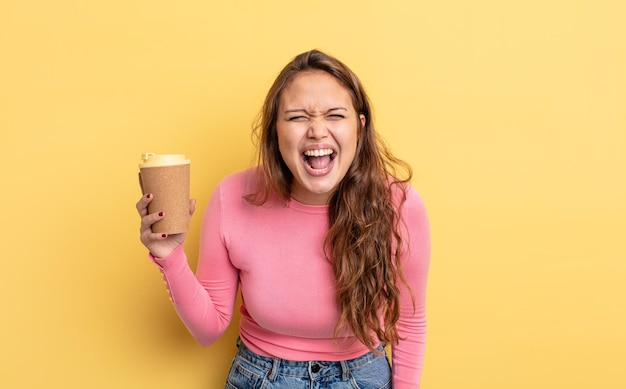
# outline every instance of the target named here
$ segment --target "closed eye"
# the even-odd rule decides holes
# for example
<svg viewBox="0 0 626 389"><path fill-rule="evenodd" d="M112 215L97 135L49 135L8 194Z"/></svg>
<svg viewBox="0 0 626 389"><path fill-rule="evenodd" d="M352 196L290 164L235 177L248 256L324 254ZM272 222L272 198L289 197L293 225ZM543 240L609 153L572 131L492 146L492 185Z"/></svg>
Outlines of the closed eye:
<svg viewBox="0 0 626 389"><path fill-rule="evenodd" d="M344 115L340 114L332 114L327 116L329 117L328 118L332 120L337 120L344 119L345 117Z"/></svg>
<svg viewBox="0 0 626 389"><path fill-rule="evenodd" d="M293 116L288 118L288 121L303 121L307 119L305 116Z"/></svg>

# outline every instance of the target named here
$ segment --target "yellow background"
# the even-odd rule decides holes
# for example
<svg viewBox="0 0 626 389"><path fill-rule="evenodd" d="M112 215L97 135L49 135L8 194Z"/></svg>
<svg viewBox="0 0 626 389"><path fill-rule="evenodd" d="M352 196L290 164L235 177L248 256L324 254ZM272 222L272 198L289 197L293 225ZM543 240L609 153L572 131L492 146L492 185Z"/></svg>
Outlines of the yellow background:
<svg viewBox="0 0 626 389"><path fill-rule="evenodd" d="M5 0L0 3L0 159L1 173L0 388L220 388L234 351L235 326L217 343L204 349L195 343L172 310L159 274L138 240L138 218L133 206L140 195L136 175L141 152L184 152L192 161L192 196L198 198L200 215L215 184L228 173L250 166L254 159L249 128L274 77L285 63L302 51L317 47L341 58L360 75L374 102L378 127L394 152L414 166L414 186L423 194L431 216L433 251L428 303L429 333L423 388L626 388L626 242L626 2L597 0L461 1L155 1ZM186 250L195 266L200 218L195 216Z"/></svg>

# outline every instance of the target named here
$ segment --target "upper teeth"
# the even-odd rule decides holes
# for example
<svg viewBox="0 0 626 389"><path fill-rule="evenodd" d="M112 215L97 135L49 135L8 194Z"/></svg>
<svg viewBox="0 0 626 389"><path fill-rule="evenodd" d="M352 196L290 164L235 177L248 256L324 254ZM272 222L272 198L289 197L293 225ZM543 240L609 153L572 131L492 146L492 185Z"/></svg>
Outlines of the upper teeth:
<svg viewBox="0 0 626 389"><path fill-rule="evenodd" d="M315 150L305 150L304 153L307 156L319 157L322 156L330 155L333 153L332 149L317 149Z"/></svg>

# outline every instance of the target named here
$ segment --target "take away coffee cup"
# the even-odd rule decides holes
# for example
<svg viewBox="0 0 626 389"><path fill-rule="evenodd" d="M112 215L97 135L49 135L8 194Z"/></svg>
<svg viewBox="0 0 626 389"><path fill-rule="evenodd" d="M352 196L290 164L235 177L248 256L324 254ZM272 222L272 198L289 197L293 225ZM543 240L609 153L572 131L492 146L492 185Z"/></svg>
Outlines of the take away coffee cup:
<svg viewBox="0 0 626 389"><path fill-rule="evenodd" d="M139 178L142 194L152 193L154 197L147 207L149 213L164 211L164 218L152 225L152 232L159 233L174 234L187 232L190 220L189 210L190 190L190 160L186 159L184 154L166 154L144 153L141 158L143 162L139 164Z"/></svg>

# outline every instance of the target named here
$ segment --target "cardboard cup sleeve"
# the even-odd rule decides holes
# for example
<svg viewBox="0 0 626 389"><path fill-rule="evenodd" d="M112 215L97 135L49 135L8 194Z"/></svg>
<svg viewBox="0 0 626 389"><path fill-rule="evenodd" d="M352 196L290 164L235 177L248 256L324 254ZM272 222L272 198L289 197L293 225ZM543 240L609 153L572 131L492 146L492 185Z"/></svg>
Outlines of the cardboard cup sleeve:
<svg viewBox="0 0 626 389"><path fill-rule="evenodd" d="M190 164L182 165L140 168L139 178L141 187L143 194L152 193L154 197L148 206L148 212L152 213L164 211L164 218L152 225L152 232L159 233L174 234L187 232L189 228L190 217L189 212L190 186Z"/></svg>

